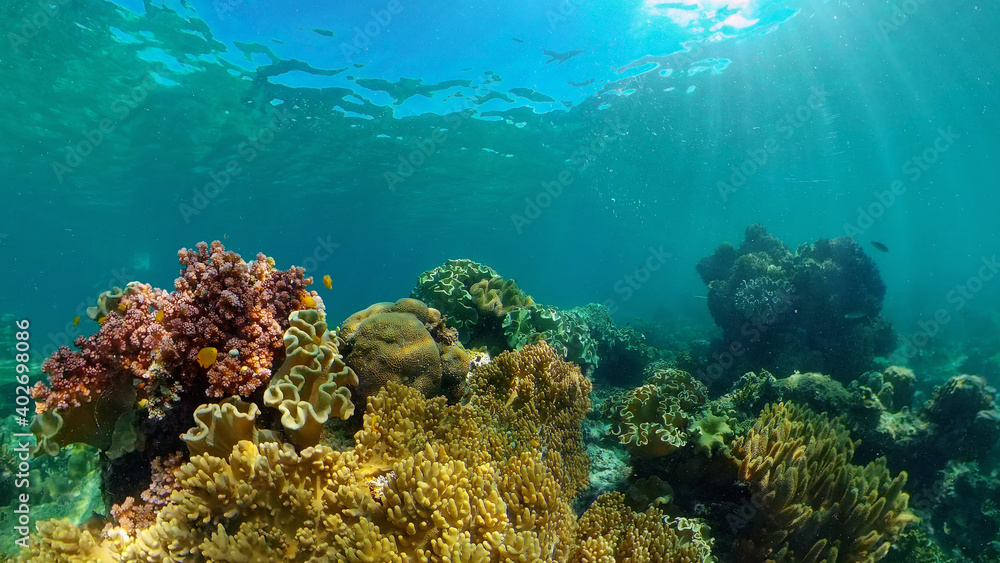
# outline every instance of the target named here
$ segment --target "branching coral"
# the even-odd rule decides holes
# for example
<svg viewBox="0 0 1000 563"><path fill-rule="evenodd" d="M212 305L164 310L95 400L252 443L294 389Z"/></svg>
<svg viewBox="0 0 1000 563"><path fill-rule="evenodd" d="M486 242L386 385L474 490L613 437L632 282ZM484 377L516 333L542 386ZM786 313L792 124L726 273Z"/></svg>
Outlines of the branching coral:
<svg viewBox="0 0 1000 563"><path fill-rule="evenodd" d="M213 398L233 393L248 396L269 380L274 361L282 352L282 338L290 312L306 307L303 302L311 279L304 277L302 268L276 271L273 260L261 254L249 264L215 240L211 246L200 242L195 250L182 249L178 254L183 269L172 293L140 283L130 283L123 291L103 295L100 301L100 332L75 342L79 352L63 347L43 363L42 370L50 376L48 386L39 383L33 390L38 412L49 419L45 422L48 441L55 446L80 440L107 449L118 421L139 403L151 418L162 417L181 396L204 393ZM209 346L220 350L217 362L203 368L197 357L200 350ZM64 421L60 429L51 432L60 418ZM122 397L122 389L131 394L130 400Z"/></svg>
<svg viewBox="0 0 1000 563"><path fill-rule="evenodd" d="M112 527L100 546L78 534L87 549L114 552L118 561L351 561L567 561L576 544L576 518L570 504L577 488L586 483L586 460L580 448L580 422L587 411L590 386L577 367L562 360L550 346L539 344L500 356L477 372L467 403L448 406L443 397L428 399L416 390L390 382L371 398L354 448L341 452L322 445L299 450L274 442L241 441L225 456L210 451L193 457L176 475L176 490L151 526Z"/></svg>
<svg viewBox="0 0 1000 563"><path fill-rule="evenodd" d="M608 493L597 500L582 516L579 523L579 543L570 560L576 562L629 563L705 563L713 561L710 541L703 536L701 524L681 518L668 519L657 508L650 508L645 513L635 514L625 506L624 497L621 493Z"/></svg>
<svg viewBox="0 0 1000 563"><path fill-rule="evenodd" d="M740 461L739 478L750 485L759 511L748 523L735 548L738 561L823 561L833 563L880 560L888 552L892 540L913 517L907 510L908 495L902 490L907 478L904 472L892 478L882 458L863 467L850 464L856 446L840 419L833 420L791 403L780 403L767 406L747 436L735 442L733 456Z"/></svg>

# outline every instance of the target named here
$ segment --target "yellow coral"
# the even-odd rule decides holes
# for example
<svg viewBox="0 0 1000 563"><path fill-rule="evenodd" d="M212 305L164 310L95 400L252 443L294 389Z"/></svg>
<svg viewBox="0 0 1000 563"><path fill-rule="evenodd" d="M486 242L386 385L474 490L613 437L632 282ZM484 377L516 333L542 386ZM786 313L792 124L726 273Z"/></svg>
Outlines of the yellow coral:
<svg viewBox="0 0 1000 563"><path fill-rule="evenodd" d="M842 422L788 402L767 406L747 435L734 443L733 454L740 462L739 479L751 484L759 505L759 513L747 523L736 547L737 561L822 561L833 563L880 560L887 554L892 540L913 517L907 510L908 495L902 490L906 480L905 472L892 478L882 457L864 467L850 464L856 446Z"/></svg>
<svg viewBox="0 0 1000 563"><path fill-rule="evenodd" d="M66 525L64 552L107 553L122 562L235 561L440 562L693 561L688 555L707 552L707 546L693 528L665 523L658 510L636 515L613 496L597 504L579 524L570 502L587 475L570 461L579 456L580 424L589 404L590 382L543 343L501 356L474 376L476 390L465 404L448 405L444 398L428 399L414 389L390 382L370 399L354 448L340 452L323 445L297 450L287 443L240 441L227 455L197 454L176 473L176 489L150 528L135 531L112 529L111 538L98 545L90 535ZM49 548L36 546L38 554Z"/></svg>
<svg viewBox="0 0 1000 563"><path fill-rule="evenodd" d="M263 397L265 404L279 409L282 413L281 422L290 439L301 448L318 443L324 425L330 417L346 419L353 415L355 409L348 386L358 386L358 379L353 370L346 366L340 354L334 334L327 330L324 314L320 310L309 309L292 312L289 317L290 327L285 333L286 358L272 379Z"/></svg>

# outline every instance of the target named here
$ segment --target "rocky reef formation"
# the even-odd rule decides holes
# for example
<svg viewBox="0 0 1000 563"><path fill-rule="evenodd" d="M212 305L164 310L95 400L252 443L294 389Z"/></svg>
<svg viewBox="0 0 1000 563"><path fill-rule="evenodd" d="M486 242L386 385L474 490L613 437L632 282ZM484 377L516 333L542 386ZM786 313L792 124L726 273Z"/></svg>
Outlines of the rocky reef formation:
<svg viewBox="0 0 1000 563"><path fill-rule="evenodd" d="M752 225L746 229L745 239L738 249L727 243L720 245L712 255L701 260L695 268L708 289L708 305L714 321L723 331L721 340L713 342L711 358L698 377L704 381L724 386L747 371L769 370L775 373L822 372L847 382L874 368L874 357L888 355L895 348L896 338L888 321L880 314L886 289L871 258L850 238L823 239L793 251L759 225Z"/></svg>

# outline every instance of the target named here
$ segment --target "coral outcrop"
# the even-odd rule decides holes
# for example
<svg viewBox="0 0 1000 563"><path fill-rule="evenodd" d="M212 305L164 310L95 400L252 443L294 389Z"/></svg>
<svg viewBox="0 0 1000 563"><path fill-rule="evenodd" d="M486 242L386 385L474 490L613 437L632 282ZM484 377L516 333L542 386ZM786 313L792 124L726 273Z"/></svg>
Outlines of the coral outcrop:
<svg viewBox="0 0 1000 563"><path fill-rule="evenodd" d="M880 315L885 288L873 260L850 238L822 239L810 245L802 245L794 252L758 224L746 228L745 240L737 250L726 242L697 264L697 271L708 288L708 306L715 322L723 331L722 339L713 343L713 355L719 360L708 366L702 379L714 382L728 382L746 372L763 369L777 373L814 371L829 374L842 381L849 381L874 368L874 357L887 355L895 348L896 338L888 321Z"/></svg>
<svg viewBox="0 0 1000 563"><path fill-rule="evenodd" d="M645 384L628 392L618 394L608 399L603 406L605 416L612 421L611 431L634 456L649 458L669 455L687 444L690 437L689 429L698 417L698 408L705 404L707 392L703 384L684 371L655 364ZM711 448L711 439L706 437L705 446ZM721 427L715 424L715 430L722 431ZM706 429L713 424L707 423Z"/></svg>
<svg viewBox="0 0 1000 563"><path fill-rule="evenodd" d="M467 259L447 260L443 265L420 275L410 297L418 299L439 310L447 319L448 325L457 329L463 343L471 347L486 346L495 354L503 349L504 343L499 339L500 326L506 315L521 308L533 305L534 301L518 287L515 281L503 278L492 268Z"/></svg>
<svg viewBox="0 0 1000 563"><path fill-rule="evenodd" d="M78 352L64 346L43 363L42 369L49 377L48 386L40 383L33 389L39 415L35 428L45 452L69 443L85 442L106 450L121 436L137 429L139 418L161 419L185 397L221 397L230 393L246 397L269 381L274 362L282 353L282 335L288 327L288 315L295 310L306 308L305 301L316 302L306 289L312 278L305 278L302 269L276 270L273 260L261 254L248 263L216 241L210 246L200 242L194 250L182 249L178 254L183 269L172 293L140 283L130 283L123 291L105 295L100 301L100 331L75 343ZM197 354L206 347L219 349L218 360L204 368Z"/></svg>

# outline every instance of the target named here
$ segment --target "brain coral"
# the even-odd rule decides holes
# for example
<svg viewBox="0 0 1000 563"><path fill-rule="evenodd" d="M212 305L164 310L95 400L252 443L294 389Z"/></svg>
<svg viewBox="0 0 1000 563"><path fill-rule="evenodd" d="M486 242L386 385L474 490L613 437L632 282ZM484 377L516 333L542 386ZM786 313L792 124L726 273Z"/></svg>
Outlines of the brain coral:
<svg viewBox="0 0 1000 563"><path fill-rule="evenodd" d="M668 455L685 445L689 438L689 428L696 419L696 410L705 403L706 390L703 384L684 371L655 364L650 368L652 373L645 384L631 391L608 398L603 408L605 416L612 420L611 431L632 454L641 457L656 457Z"/></svg>
<svg viewBox="0 0 1000 563"><path fill-rule="evenodd" d="M362 403L390 380L416 388L426 395L444 394L455 400L460 393L469 370L469 355L457 341L453 331L444 326L440 312L415 299L402 299L394 303L379 303L355 314L344 321L339 331L346 364L358 374L360 382L356 391L356 400Z"/></svg>
<svg viewBox="0 0 1000 563"><path fill-rule="evenodd" d="M902 490L907 478L904 472L892 478L883 457L863 467L851 464L856 446L842 422L789 403L778 403L767 406L747 435L735 443L732 454L740 462L739 478L750 485L759 511L747 521L729 522L741 534L735 548L737 561L774 561L778 562L821 561L836 563L879 560L888 553L892 541L914 517L907 511L908 495Z"/></svg>

